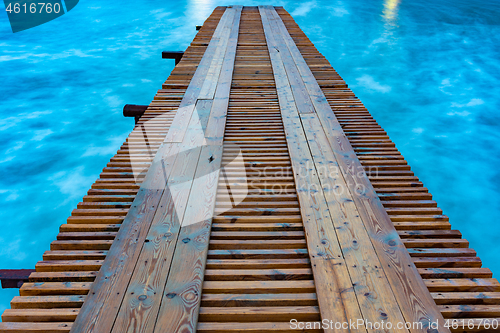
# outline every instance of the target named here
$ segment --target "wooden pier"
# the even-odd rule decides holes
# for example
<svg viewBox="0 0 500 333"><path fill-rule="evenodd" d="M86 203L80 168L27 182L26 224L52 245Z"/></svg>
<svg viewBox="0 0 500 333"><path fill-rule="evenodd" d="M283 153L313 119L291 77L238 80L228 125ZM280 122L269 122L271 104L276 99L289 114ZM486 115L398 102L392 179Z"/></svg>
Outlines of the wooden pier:
<svg viewBox="0 0 500 333"><path fill-rule="evenodd" d="M459 232L451 229L451 224L385 132L282 7L261 6L257 7L217 7L206 21L124 143L68 219L20 291L3 314L0 332L167 332L419 332L492 332L500 330L500 285ZM324 320L329 327L312 324Z"/></svg>

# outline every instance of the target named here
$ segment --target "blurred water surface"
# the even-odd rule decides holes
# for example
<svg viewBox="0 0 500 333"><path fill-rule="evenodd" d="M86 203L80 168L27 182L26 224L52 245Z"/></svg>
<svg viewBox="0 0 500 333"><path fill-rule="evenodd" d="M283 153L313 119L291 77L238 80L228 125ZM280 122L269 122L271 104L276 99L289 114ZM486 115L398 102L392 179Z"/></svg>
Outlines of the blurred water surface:
<svg viewBox="0 0 500 333"><path fill-rule="evenodd" d="M177 1L153 0L145 1L83 0L69 13L44 25L15 34L11 32L5 11L0 12L0 180L0 268L32 268L57 234L59 225L63 223L133 127L133 120L121 117L121 108L125 103L148 104L173 68L173 61L161 59L161 50L184 50L196 34L195 25L200 25L216 6L228 2L204 0ZM500 219L499 127L500 123L498 89L500 85L500 4L496 1L435 0L409 1L402 0L314 1L276 1L232 1L233 4L255 5L264 4L282 5L288 10L315 45L329 60L388 133L451 220L453 227L462 231L488 267L499 277L500 267L498 260L500 229L497 224ZM0 290L0 313L6 308L17 290Z"/></svg>

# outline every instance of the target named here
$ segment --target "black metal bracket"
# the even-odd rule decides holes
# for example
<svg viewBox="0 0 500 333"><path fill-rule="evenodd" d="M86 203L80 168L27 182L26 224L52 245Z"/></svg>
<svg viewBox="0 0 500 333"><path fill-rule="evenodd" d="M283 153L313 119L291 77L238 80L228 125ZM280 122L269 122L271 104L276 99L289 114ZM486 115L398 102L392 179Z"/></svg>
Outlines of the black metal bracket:
<svg viewBox="0 0 500 333"><path fill-rule="evenodd" d="M135 118L135 122L137 125L137 123L148 107L148 105L140 105L126 104L123 108L123 113L124 117L133 117Z"/></svg>
<svg viewBox="0 0 500 333"><path fill-rule="evenodd" d="M29 282L29 277L31 273L36 271L33 269L0 269L0 275L1 285L3 289L10 288L20 288L25 282Z"/></svg>
<svg viewBox="0 0 500 333"><path fill-rule="evenodd" d="M162 58L165 59L175 59L175 65L177 65L180 61L184 54L184 51L163 51L162 54Z"/></svg>

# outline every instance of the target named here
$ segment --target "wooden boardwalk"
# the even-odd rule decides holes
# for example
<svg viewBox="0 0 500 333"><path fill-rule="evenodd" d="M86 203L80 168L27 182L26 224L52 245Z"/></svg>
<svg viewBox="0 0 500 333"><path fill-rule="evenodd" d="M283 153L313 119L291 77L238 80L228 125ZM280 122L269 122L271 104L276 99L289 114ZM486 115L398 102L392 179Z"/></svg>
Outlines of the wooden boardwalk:
<svg viewBox="0 0 500 333"><path fill-rule="evenodd" d="M450 223L384 131L283 8L267 6L253 7L230 6L215 8L126 141L75 210L30 277L1 318L0 332L300 332L500 332L500 285L457 230L451 230ZM299 329L293 323L328 321L328 326Z"/></svg>

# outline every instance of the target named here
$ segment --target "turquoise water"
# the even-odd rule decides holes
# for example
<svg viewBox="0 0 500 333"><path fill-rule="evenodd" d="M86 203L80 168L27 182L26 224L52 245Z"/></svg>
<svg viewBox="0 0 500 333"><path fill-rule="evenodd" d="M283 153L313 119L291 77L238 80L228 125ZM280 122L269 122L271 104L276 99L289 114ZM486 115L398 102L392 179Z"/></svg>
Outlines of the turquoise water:
<svg viewBox="0 0 500 333"><path fill-rule="evenodd" d="M161 50L184 50L196 34L195 25L201 25L215 6L229 4L221 1L88 1L80 2L70 13L39 27L13 34L2 6L0 17L0 169L2 176L0 180L0 268L32 268L57 234L59 225L63 223L133 127L133 120L121 116L123 104L148 104L173 68L173 60L161 60ZM499 277L500 265L495 256L499 251L500 192L499 151L500 104L497 93L500 82L500 4L494 1L450 1L361 0L357 1L274 1L270 2L234 1L230 3L248 5L267 4L282 5L289 11L316 46L329 60L388 133L451 220L453 227L460 230L488 267ZM0 290L0 313L19 292L15 290Z"/></svg>

